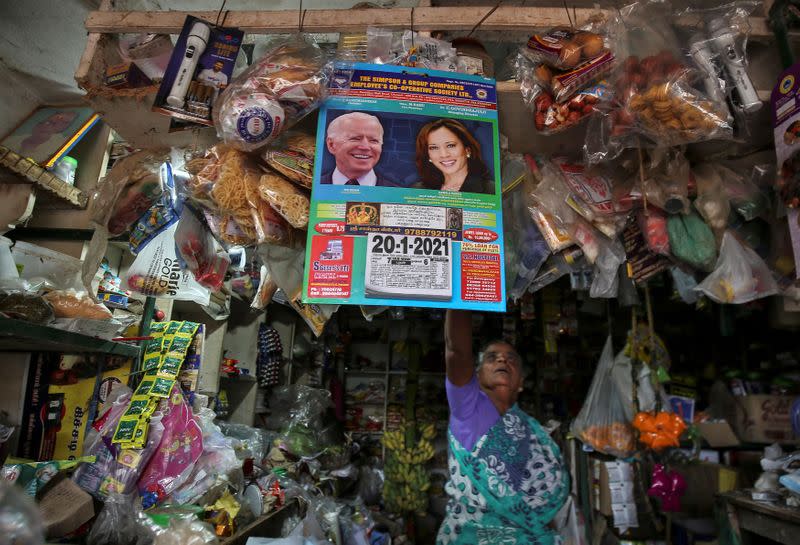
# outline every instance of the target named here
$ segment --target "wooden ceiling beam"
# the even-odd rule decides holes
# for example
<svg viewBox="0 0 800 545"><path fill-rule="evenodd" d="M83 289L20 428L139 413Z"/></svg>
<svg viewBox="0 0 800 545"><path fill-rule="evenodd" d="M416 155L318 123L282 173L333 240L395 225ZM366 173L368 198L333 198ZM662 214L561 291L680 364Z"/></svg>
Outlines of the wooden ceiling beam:
<svg viewBox="0 0 800 545"><path fill-rule="evenodd" d="M303 18L303 31L312 33L364 31L369 25L390 28L412 28L419 31L469 31L492 9L488 6L466 7L434 7L371 9L307 10ZM179 33L188 14L208 21L217 21L218 11L93 11L88 14L85 25L89 33ZM530 31L569 23L563 7L530 7L507 6L498 8L481 23L482 30L507 31ZM225 25L238 28L249 34L276 34L297 32L299 25L299 12L295 10L276 11L226 11ZM752 39L772 39L766 18L750 17ZM594 9L580 8L575 10L579 24L598 12ZM693 27L698 21L690 18L679 23Z"/></svg>

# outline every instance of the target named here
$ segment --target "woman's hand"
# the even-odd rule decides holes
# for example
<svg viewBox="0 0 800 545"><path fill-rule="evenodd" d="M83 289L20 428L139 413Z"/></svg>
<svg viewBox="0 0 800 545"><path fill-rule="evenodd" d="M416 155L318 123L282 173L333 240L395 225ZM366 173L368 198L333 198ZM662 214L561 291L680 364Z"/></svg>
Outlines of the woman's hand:
<svg viewBox="0 0 800 545"><path fill-rule="evenodd" d="M470 311L456 310L447 310L445 322L445 353L447 378L454 386L464 386L472 379L474 372L474 366L472 350L472 320Z"/></svg>

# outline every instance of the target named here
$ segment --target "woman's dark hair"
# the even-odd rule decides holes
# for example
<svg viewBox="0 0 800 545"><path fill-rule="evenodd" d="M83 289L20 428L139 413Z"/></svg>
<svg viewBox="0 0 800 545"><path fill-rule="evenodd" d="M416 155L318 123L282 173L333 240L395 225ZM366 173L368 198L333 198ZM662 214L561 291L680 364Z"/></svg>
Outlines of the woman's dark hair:
<svg viewBox="0 0 800 545"><path fill-rule="evenodd" d="M444 182L444 175L429 161L428 148L428 138L431 132L442 128L446 128L455 134L470 155L468 162L468 175L476 174L483 178L489 177L489 170L482 158L480 145L465 126L457 120L441 118L428 123L421 128L416 139L416 163L423 188L440 190Z"/></svg>

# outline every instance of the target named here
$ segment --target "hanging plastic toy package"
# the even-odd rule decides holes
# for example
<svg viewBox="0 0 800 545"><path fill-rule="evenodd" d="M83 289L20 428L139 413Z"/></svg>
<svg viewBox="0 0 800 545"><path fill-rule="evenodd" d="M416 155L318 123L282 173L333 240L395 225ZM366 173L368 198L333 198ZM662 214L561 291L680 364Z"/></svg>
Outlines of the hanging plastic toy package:
<svg viewBox="0 0 800 545"><path fill-rule="evenodd" d="M741 304L779 293L778 287L769 268L752 249L743 245L731 233L725 232L720 252L714 271L701 282L694 290L701 292L718 303Z"/></svg>
<svg viewBox="0 0 800 545"><path fill-rule="evenodd" d="M188 206L183 208L175 233L175 241L178 251L186 266L200 285L206 287L215 292L221 290L226 272L230 263L227 253L218 246L209 230L202 223Z"/></svg>
<svg viewBox="0 0 800 545"><path fill-rule="evenodd" d="M218 135L225 143L244 151L254 151L267 145L317 107L325 96L328 78L327 55L306 35L300 35L291 39L278 41L262 58L258 59L226 88L220 96L213 111L214 122Z"/></svg>
<svg viewBox="0 0 800 545"><path fill-rule="evenodd" d="M106 251L108 238L120 235L133 225L153 204L162 194L164 185L161 176L161 165L169 158L169 150L165 148L137 152L125 157L117 162L96 189L89 204L90 216L95 229L82 269L82 284L93 298L96 292L92 285Z"/></svg>
<svg viewBox="0 0 800 545"><path fill-rule="evenodd" d="M668 1L644 0L627 6L620 11L625 31L620 41L619 51L625 51L619 57L621 69L613 79L614 97L604 115L593 117L590 121L584 148L586 163L591 165L616 158L625 148L671 146L716 139L731 139L733 135L732 119L722 95L709 95L702 85L696 84L698 74L702 75L704 71L683 55L681 42L673 29L673 9Z"/></svg>

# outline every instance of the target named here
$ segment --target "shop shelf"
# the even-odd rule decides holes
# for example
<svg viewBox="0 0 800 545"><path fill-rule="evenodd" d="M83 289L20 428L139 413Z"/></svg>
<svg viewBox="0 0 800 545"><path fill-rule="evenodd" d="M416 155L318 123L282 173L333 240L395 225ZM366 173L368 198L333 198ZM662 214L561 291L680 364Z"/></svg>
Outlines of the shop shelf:
<svg viewBox="0 0 800 545"><path fill-rule="evenodd" d="M50 351L72 353L94 352L135 358L139 356L141 350L138 346L117 342L109 341L98 338L14 319L0 318L0 352L17 352Z"/></svg>

